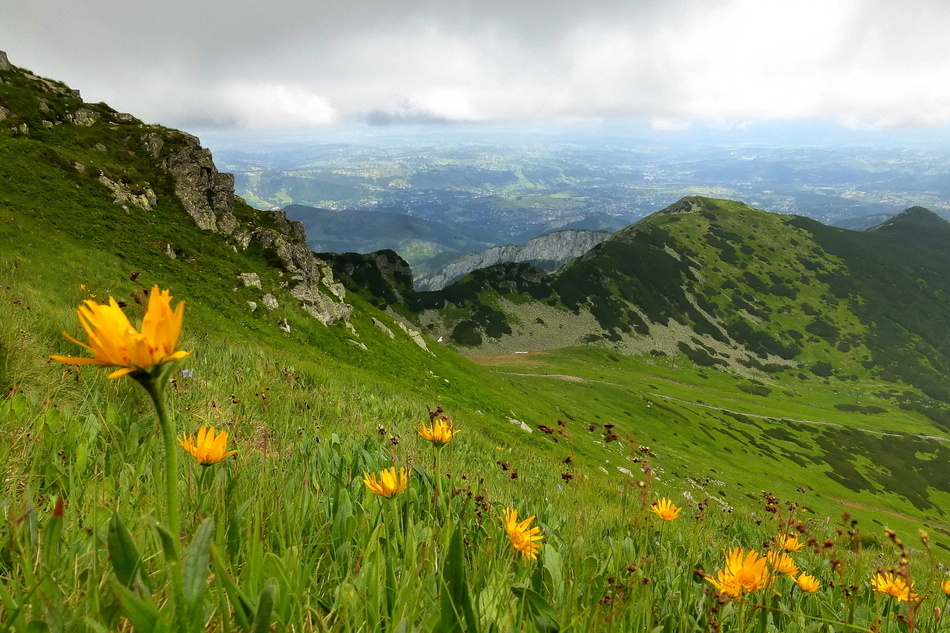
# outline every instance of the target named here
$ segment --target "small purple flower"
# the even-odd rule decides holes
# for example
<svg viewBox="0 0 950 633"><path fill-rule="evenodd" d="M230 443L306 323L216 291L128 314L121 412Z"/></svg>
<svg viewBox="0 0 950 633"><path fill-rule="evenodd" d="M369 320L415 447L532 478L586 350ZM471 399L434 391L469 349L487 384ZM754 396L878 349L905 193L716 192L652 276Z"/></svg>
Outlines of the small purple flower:
<svg viewBox="0 0 950 633"><path fill-rule="evenodd" d="M182 369L181 372L182 376L186 378L192 378L194 374L193 370L187 369Z"/></svg>

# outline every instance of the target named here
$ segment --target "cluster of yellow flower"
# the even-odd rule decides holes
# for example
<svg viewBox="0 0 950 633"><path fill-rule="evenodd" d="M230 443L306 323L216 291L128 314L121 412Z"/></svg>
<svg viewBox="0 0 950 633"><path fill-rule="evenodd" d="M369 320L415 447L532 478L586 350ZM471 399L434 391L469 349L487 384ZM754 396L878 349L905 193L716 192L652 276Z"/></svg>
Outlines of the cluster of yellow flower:
<svg viewBox="0 0 950 633"><path fill-rule="evenodd" d="M797 552L803 547L795 535L782 535L775 540L783 550L771 550L764 556L753 550L747 552L740 547L725 553L725 567L717 571L715 576L707 576L707 580L713 584L721 594L734 598L740 598L746 593L754 593L773 584L775 574L789 575L801 590L810 593L816 592L821 585L816 578L804 572L801 572L787 551Z"/></svg>
<svg viewBox="0 0 950 633"><path fill-rule="evenodd" d="M893 596L900 602L919 602L919 595L914 591L912 583L908 583L906 579L902 576L887 572L878 572L873 575L871 579L871 585L876 592ZM947 585L950 581L946 581L942 586L945 592L947 591Z"/></svg>
<svg viewBox="0 0 950 633"><path fill-rule="evenodd" d="M536 517L534 516L519 522L517 510L509 508L499 517L513 547L520 552L525 560L535 560L541 545L536 542L543 539L539 527L529 527ZM401 467L397 470L395 466L376 473L364 473L364 484L376 495L387 498L391 498L405 490L408 484L409 476L405 468ZM421 424L418 432L421 437L440 449L450 442L459 432L449 420L440 417L432 420L430 425Z"/></svg>

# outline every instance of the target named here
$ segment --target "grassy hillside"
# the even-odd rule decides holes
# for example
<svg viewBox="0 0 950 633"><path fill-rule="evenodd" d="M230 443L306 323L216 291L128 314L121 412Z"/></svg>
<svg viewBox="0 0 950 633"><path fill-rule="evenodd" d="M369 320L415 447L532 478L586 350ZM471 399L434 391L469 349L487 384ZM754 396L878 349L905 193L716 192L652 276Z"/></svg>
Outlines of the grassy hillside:
<svg viewBox="0 0 950 633"><path fill-rule="evenodd" d="M939 630L942 620L934 615L950 533L942 510L947 500L944 435L914 407L923 396L912 388L881 383L869 370L845 381L805 371L749 376L672 354L633 356L595 345L541 356L511 354L474 363L430 338L418 345L397 322L397 313L413 317L402 295L380 302L371 291L346 293L353 316L325 325L307 313L290 291L294 276L274 249L235 238L247 229L280 227L280 216L234 203L239 230L231 235L200 229L180 198L176 181L143 140L151 133L178 136L96 104L83 104L65 87L16 70L0 72L0 324L0 508L0 618L6 631L175 631L826 630L827 621L848 623L850 630L898 630L909 617L925 630ZM201 466L182 450L170 481L181 524L174 525L164 474L172 463L151 401L131 377L109 380L103 367L52 362L50 354L86 355L61 333L86 340L73 312L82 301L118 300L135 326L144 317L146 291L156 284L187 304L181 348L194 351L161 382L176 437L210 426L226 430L237 456ZM748 589L735 600L702 578L722 568L724 548L779 551L779 537L798 533L803 546L795 563L821 582L813 595L776 572L772 592ZM475 274L453 290L459 316L471 295L504 287L514 301L548 301L547 307L570 315L570 303L533 268L503 267ZM896 571L928 602L920 609L874 591L869 580L877 572ZM389 466L408 468L409 484L390 500L376 496L362 481ZM442 406L460 433L440 450L416 432ZM544 544L531 560L520 529L498 520L509 507L540 528ZM862 349L842 351L815 334L833 367L860 365ZM909 543L920 526L932 533L913 555L882 531L890 525ZM844 310L827 312L829 325L860 334L861 320ZM681 516L667 522L650 509L663 496L682 507ZM669 319L689 318L689 299L670 295ZM776 312L774 331L795 326L777 304L766 305ZM254 272L262 287L241 284L239 275ZM351 260L350 271L384 282ZM490 323L500 308L485 306L480 314ZM826 292L818 280L800 299ZM150 193L155 201L139 207L132 200Z"/></svg>

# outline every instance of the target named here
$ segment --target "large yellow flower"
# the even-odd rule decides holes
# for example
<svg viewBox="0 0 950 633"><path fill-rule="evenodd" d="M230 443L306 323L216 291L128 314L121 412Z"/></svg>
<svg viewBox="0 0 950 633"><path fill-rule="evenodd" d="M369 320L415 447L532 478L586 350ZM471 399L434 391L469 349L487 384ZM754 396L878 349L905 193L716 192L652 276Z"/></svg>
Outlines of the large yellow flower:
<svg viewBox="0 0 950 633"><path fill-rule="evenodd" d="M203 426L198 430L197 436L185 434L179 440L179 444L202 465L214 464L238 452L237 450L227 451L228 434L224 431L216 435L215 428Z"/></svg>
<svg viewBox="0 0 950 633"><path fill-rule="evenodd" d="M427 426L423 422L417 432L425 439L437 447L441 447L448 443L459 431L454 430L454 423L441 418L434 421L431 427Z"/></svg>
<svg viewBox="0 0 950 633"><path fill-rule="evenodd" d="M397 474L396 467L382 470L378 475L375 473L364 473L364 484L373 492L377 495L384 497L389 498L405 490L408 483L408 475L404 467L400 467Z"/></svg>
<svg viewBox="0 0 950 633"><path fill-rule="evenodd" d="M529 560L535 559L541 546L537 542L544 538L540 533L540 528L536 526L532 528L528 528L535 516L530 517L518 523L518 511L510 508L505 510L500 518L514 548L522 553L524 559Z"/></svg>
<svg viewBox="0 0 950 633"><path fill-rule="evenodd" d="M110 367L119 367L108 377L114 379L138 371L150 373L161 364L186 357L191 351L176 350L183 320L184 302L180 302L173 311L170 306L172 298L168 290L160 291L157 285L151 289L147 311L142 323L141 332L136 331L114 298L110 297L108 304L100 304L88 299L76 310L79 320L88 337L88 345L64 333L68 339L92 352L93 358L70 357L55 355L50 358L60 362L74 364L97 364Z"/></svg>
<svg viewBox="0 0 950 633"><path fill-rule="evenodd" d="M950 580L945 580L940 585L943 592L949 596L950 596Z"/></svg>
<svg viewBox="0 0 950 633"><path fill-rule="evenodd" d="M798 568L791 557L786 552L774 551L767 552L766 556L769 567L776 573L780 573L793 576L799 572Z"/></svg>
<svg viewBox="0 0 950 633"><path fill-rule="evenodd" d="M716 577L705 578L712 583L720 593L737 598L741 598L744 592L753 593L771 584L771 576L766 558L751 549L747 554L742 548L735 548L726 554L725 568L718 571Z"/></svg>
<svg viewBox="0 0 950 633"><path fill-rule="evenodd" d="M650 510L665 521L671 521L677 518L681 510L682 509L675 505L667 498L661 498L653 503Z"/></svg>
<svg viewBox="0 0 950 633"><path fill-rule="evenodd" d="M889 572L883 573L879 572L874 574L871 579L871 583L873 588L876 592L883 593L893 596L899 601L903 602L907 601L916 602L919 598L913 589L913 585L908 585L906 579L899 575L895 575Z"/></svg>
<svg viewBox="0 0 950 633"><path fill-rule="evenodd" d="M804 572L803 572L794 580L801 590L810 593L815 593L820 587L819 581L814 577Z"/></svg>
<svg viewBox="0 0 950 633"><path fill-rule="evenodd" d="M803 548L803 544L798 541L797 535L780 535L775 539L778 546L787 551L798 552Z"/></svg>

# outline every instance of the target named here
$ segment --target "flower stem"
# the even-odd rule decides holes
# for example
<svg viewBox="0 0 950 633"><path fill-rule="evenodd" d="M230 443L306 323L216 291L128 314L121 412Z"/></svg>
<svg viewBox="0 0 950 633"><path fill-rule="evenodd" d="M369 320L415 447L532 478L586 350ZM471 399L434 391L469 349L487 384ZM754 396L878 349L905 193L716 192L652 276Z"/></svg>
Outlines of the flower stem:
<svg viewBox="0 0 950 633"><path fill-rule="evenodd" d="M164 477L168 528L173 536L177 552L181 536L179 517L177 447L175 431L167 412L162 394L161 386L155 381L160 379L147 374L142 377L137 377L139 382L151 396L158 416L164 445L165 457L165 470Z"/></svg>

